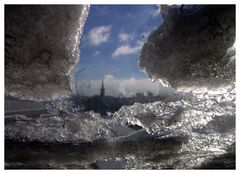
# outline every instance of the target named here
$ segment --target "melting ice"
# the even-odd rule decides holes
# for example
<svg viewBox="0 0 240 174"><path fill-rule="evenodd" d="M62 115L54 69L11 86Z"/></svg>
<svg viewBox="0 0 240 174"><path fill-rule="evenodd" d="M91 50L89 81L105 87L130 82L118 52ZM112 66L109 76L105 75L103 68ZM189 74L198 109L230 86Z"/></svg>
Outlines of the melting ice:
<svg viewBox="0 0 240 174"><path fill-rule="evenodd" d="M90 112L79 112L79 109L70 102L63 101L53 102L48 108L51 113L42 115L37 118L33 118L17 115L6 118L5 131L5 135L8 140L12 140L20 142L26 142L59 143L68 143L78 145L81 143L103 141L109 146L117 151L122 148L121 156L112 151L108 153L111 155L106 156L106 160L112 160L112 158L121 158L124 162L126 168L196 168L200 166L205 162L229 152L229 148L234 152L235 136L235 88L228 86L223 89L205 90L198 92L190 89L191 96L174 101L160 101L146 104L136 103L131 106L123 106L116 112L111 114L111 118L103 119L98 113ZM135 142L141 144L140 142L149 143L148 145L144 144L136 150L138 153L132 153L123 147ZM96 157L86 164L88 169L91 162L95 162L105 155L96 155ZM162 159L157 159L164 155L169 156ZM135 129L130 126L137 126L141 129ZM166 148L166 142L169 146Z"/></svg>

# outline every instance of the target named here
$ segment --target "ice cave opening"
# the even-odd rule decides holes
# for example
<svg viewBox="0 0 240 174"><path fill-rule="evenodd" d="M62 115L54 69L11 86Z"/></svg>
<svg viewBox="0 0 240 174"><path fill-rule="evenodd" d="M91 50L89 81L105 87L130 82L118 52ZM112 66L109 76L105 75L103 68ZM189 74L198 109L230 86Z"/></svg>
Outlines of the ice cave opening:
<svg viewBox="0 0 240 174"><path fill-rule="evenodd" d="M235 123L236 109L235 70L235 28L236 22L235 11L236 5L157 5L153 8L145 5L128 5L124 6L114 5L47 5L5 5L5 156L5 169L200 169L235 169ZM103 65L97 73L109 70L117 74L117 66L122 66L122 72L128 74L127 68L131 69L133 59L118 59L127 53L131 55L140 51L139 60L139 68L149 76L148 81L135 78L129 78L121 81L111 74L105 74L94 80L75 84L73 73L79 61L79 47L84 39L88 41L90 45L83 45L82 51L92 55L94 66ZM110 43L105 51L112 50L109 61L116 65L112 68L106 64L102 64L95 58L101 54L99 50L94 50L87 47L96 47L101 43L105 43L110 39ZM130 35L124 32L116 23L120 21L127 27L131 26L122 19L132 19L132 26L140 28ZM146 19L146 25L150 25L161 19L161 25L138 38L137 32L143 33L144 24L138 23ZM88 23L90 29L86 37L82 36L84 26L91 18L93 22ZM135 9L136 13L142 20L137 20L127 12ZM152 80L163 84L161 90L152 86ZM116 36L117 41L109 38L115 30L119 32ZM102 20L93 20L101 15L107 17ZM89 64L88 58L79 63ZM110 83L115 90L107 89ZM99 21L105 24L97 27L94 22L99 25ZM112 24L105 23L112 17ZM163 88L164 84L173 88ZM147 12L151 17L145 18ZM151 90L144 91L140 87ZM114 13L119 20L114 19ZM120 44L115 49L114 44ZM89 13L91 8L96 10Z"/></svg>

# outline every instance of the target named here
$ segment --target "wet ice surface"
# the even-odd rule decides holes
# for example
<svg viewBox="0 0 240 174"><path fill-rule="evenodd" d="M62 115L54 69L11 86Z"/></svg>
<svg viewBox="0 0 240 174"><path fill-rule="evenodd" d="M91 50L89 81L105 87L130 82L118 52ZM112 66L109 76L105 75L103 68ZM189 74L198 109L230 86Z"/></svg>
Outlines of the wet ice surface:
<svg viewBox="0 0 240 174"><path fill-rule="evenodd" d="M196 168L235 168L235 88L227 86L213 90L205 90L191 93L193 97L180 99L176 101L160 101L145 104L137 103L131 106L124 106L118 111L112 114L110 118L104 120L98 113L90 112L79 113L71 104L61 103L51 107L59 107L55 113L52 109L51 114L42 115L38 118L34 118L18 115L5 117L6 154L5 163L5 168L85 168L148 169L177 168L181 169ZM137 125L140 129L133 129Z"/></svg>

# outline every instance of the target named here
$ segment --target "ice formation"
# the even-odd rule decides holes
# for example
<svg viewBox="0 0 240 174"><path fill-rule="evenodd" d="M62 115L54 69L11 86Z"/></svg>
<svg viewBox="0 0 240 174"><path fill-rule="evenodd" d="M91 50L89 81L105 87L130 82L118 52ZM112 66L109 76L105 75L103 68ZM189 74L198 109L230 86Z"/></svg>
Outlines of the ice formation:
<svg viewBox="0 0 240 174"><path fill-rule="evenodd" d="M223 89L207 90L201 93L194 93L192 98L183 98L176 101L161 101L143 104L137 103L131 106L124 106L118 111L112 114L112 119L102 119L100 115L93 112L77 113L73 110L69 109L67 114L50 114L42 115L37 118L30 118L18 115L9 117L6 117L5 131L5 135L8 141L11 140L17 142L41 142L45 144L57 143L64 144L69 143L81 146L81 143L92 142L90 143L98 142L97 151L92 152L94 157L89 153L85 158L89 160L88 165L96 160L112 157L124 158L127 168L165 168L170 165L173 168L195 168L201 166L203 162L209 161L213 158L229 153L229 149L235 142L235 90L231 85ZM155 162L148 163L149 158L155 158L162 155L169 155L169 157ZM129 125L137 125L143 128L139 130L135 130L129 127ZM102 154L105 148L107 148L106 153ZM134 158L134 162L127 158ZM131 147L135 149L131 151ZM57 107L63 105L59 104Z"/></svg>
<svg viewBox="0 0 240 174"><path fill-rule="evenodd" d="M79 59L79 43L85 21L88 14L89 5L6 5L5 8L5 93L25 99L38 100L48 100L58 97L70 96L73 88L71 76L73 70Z"/></svg>
<svg viewBox="0 0 240 174"><path fill-rule="evenodd" d="M162 6L161 11L164 22L159 28L151 33L141 52L140 63L140 68L148 74L151 79L161 79L161 81L169 82L171 86L178 87L183 85L187 86L198 85L218 86L220 84L227 84L235 79L235 63L234 59L235 53L234 49L235 35L235 5L203 5L199 6L195 5L184 5L178 6L174 5L172 6Z"/></svg>
<svg viewBox="0 0 240 174"><path fill-rule="evenodd" d="M182 6L162 7L164 22L162 26L151 34L141 53L140 67L146 71L151 78L159 79L163 83L178 87L178 97L172 95L169 99L146 104L135 103L131 106L122 106L116 113L109 114L109 119L103 119L99 114L92 111L84 112L67 100L57 100L48 104L49 114L44 114L36 118L19 115L6 116L5 121L5 136L7 153L5 167L25 167L29 165L42 168L102 168L108 168L112 166L130 169L156 169L169 168L180 169L218 167L235 168L235 122L236 108L235 104L236 94L234 79L235 71L235 50L234 46L235 38L235 6L229 5L219 6L211 5L209 6ZM19 97L25 88L30 86L27 78L26 82L19 82L19 88L13 87ZM30 156L25 157L23 162L14 157L19 157L26 152ZM31 85L27 97L33 96ZM42 95L52 97L51 90ZM7 82L7 91L10 92L9 84L14 76ZM10 69L15 64L9 63L10 58L7 62ZM37 99L43 91L39 90L36 94ZM9 34L8 39L10 43L14 40ZM59 88L64 88L60 84ZM21 72L21 69L15 72Z"/></svg>

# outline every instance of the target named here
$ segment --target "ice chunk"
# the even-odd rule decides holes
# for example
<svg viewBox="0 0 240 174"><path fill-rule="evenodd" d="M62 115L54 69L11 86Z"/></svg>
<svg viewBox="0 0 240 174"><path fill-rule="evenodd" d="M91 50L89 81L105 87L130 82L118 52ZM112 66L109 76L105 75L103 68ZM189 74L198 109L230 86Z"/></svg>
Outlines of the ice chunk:
<svg viewBox="0 0 240 174"><path fill-rule="evenodd" d="M235 37L235 5L205 5L199 6L184 5L180 6L162 6L161 11L164 21L159 28L151 33L141 52L139 67L146 72L151 79L159 79L166 84L169 82L171 86L178 87L183 85L187 86L200 85L217 86L220 84L227 84L235 79L235 53L234 49Z"/></svg>
<svg viewBox="0 0 240 174"><path fill-rule="evenodd" d="M88 13L89 5L6 5L5 8L5 89L6 94L26 99L37 100L50 100L59 97L69 96L73 89L73 83L71 77L71 75L79 59L79 43L84 24Z"/></svg>

